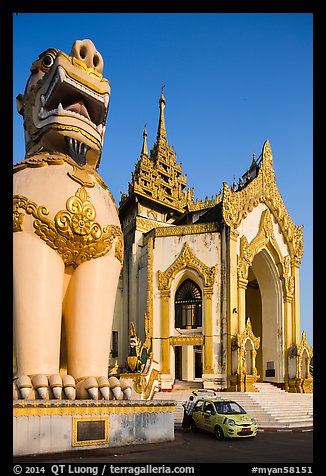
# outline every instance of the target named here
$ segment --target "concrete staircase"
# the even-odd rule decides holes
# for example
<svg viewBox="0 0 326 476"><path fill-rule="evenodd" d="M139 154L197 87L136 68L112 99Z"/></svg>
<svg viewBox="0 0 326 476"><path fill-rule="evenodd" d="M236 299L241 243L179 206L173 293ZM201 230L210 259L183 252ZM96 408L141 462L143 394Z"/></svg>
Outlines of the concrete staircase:
<svg viewBox="0 0 326 476"><path fill-rule="evenodd" d="M311 430L313 427L313 394L288 393L269 383L257 383L255 385L257 392L216 392L220 398L231 399L239 403L250 415L256 419L260 430L266 429L275 430L291 430L295 429L306 430ZM172 399L178 402L174 412L175 426L180 427L182 422L183 412L182 404L189 396L194 389L202 387L201 383L191 382L177 382L171 392L159 392L155 394L154 399Z"/></svg>

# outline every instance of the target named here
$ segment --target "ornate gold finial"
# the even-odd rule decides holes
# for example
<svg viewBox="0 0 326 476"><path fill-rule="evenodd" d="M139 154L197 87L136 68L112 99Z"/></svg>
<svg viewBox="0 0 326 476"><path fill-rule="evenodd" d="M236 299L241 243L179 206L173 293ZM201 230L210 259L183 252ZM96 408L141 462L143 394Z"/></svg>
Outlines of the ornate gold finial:
<svg viewBox="0 0 326 476"><path fill-rule="evenodd" d="M147 141L147 132L146 127L147 123L145 123L143 133L143 143L141 152L141 156L145 155L148 156L148 152Z"/></svg>
<svg viewBox="0 0 326 476"><path fill-rule="evenodd" d="M165 87L165 85L162 81L161 94L159 101L160 112L158 129L157 134L157 142L161 142L162 139L166 141L166 135L165 120L164 115L165 101L166 103L165 98L163 94L163 91Z"/></svg>

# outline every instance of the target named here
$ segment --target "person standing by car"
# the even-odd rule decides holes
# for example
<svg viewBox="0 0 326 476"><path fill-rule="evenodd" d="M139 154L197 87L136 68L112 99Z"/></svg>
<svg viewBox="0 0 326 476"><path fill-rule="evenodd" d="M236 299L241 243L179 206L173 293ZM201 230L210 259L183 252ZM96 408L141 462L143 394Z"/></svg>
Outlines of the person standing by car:
<svg viewBox="0 0 326 476"><path fill-rule="evenodd" d="M190 430L190 426L192 417L192 412L195 404L193 395L190 395L187 401L185 401L182 405L184 408L184 412L182 424L182 427L185 431Z"/></svg>

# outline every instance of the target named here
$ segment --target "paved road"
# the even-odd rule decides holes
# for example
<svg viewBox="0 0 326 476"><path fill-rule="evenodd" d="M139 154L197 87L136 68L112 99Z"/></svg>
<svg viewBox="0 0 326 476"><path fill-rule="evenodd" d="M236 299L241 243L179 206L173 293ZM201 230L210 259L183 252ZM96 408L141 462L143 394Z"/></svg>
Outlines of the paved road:
<svg viewBox="0 0 326 476"><path fill-rule="evenodd" d="M195 433L175 430L175 441L155 444L138 445L91 450L82 450L73 452L49 455L43 455L23 457L16 457L13 463L18 464L22 462L30 463L45 462L54 464L67 463L73 463L84 464L97 463L101 464L106 463L122 464L131 463L158 463L167 464L178 463L184 465L195 463L251 463L255 465L262 463L282 463L290 465L297 463L309 464L313 462L313 432L259 432L256 438L217 441L213 435L201 432Z"/></svg>

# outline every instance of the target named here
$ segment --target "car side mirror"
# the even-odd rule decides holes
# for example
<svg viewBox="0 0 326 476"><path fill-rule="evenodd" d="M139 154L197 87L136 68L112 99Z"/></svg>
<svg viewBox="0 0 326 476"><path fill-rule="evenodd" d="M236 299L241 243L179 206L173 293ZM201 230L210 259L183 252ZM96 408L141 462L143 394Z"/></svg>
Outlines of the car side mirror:
<svg viewBox="0 0 326 476"><path fill-rule="evenodd" d="M212 413L212 411L210 410L206 410L206 412L205 413L209 415L213 414Z"/></svg>

